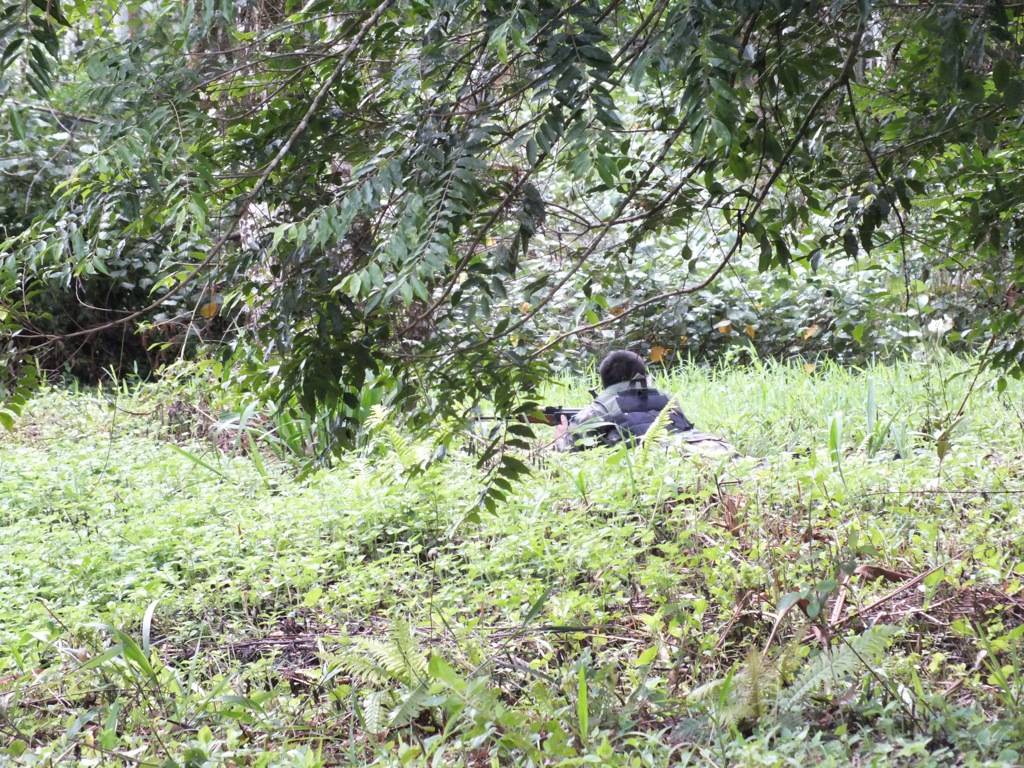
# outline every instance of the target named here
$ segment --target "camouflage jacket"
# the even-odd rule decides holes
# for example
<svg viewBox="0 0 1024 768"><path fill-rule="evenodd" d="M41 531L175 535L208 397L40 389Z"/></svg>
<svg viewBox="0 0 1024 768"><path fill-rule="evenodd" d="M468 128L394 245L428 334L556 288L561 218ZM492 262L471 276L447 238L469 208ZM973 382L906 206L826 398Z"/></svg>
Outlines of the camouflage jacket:
<svg viewBox="0 0 1024 768"><path fill-rule="evenodd" d="M664 408L669 405L669 398L643 380L639 379L613 385L607 388L588 406L583 409L570 421L568 433L555 442L557 450L578 450L599 445L614 445L624 440L635 441L644 435ZM669 414L668 431L680 433L692 430L693 426L679 408L672 408Z"/></svg>

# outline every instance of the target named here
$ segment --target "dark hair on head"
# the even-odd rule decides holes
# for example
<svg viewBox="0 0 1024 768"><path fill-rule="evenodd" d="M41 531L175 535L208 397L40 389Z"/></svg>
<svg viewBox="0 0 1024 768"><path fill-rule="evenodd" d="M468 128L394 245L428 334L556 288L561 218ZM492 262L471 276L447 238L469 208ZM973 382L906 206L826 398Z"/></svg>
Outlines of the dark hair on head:
<svg viewBox="0 0 1024 768"><path fill-rule="evenodd" d="M642 357L632 352L624 350L617 350L606 355L600 364L599 371L602 387L606 388L615 384L632 380L637 376L646 376L647 369Z"/></svg>

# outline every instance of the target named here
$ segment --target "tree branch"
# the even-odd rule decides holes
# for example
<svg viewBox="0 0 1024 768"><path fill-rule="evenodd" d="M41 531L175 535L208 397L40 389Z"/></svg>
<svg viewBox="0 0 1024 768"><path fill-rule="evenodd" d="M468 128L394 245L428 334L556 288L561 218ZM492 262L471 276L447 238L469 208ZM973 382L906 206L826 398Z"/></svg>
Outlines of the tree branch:
<svg viewBox="0 0 1024 768"><path fill-rule="evenodd" d="M567 338L617 323L638 311L669 299L701 290L715 280L739 250L746 232L746 223L758 211L808 129L811 122L824 103L836 90L847 82L851 74L864 32L864 22L863 17L859 23L841 72L819 95L808 111L782 157L760 192L737 216L737 236L732 246L711 274L697 284L659 294L629 308L619 314L594 323L580 326L560 334L537 350L531 357L538 356Z"/></svg>
<svg viewBox="0 0 1024 768"><path fill-rule="evenodd" d="M70 333L46 335L52 341L90 335L126 324L144 316L157 309L188 285L192 283L201 272L210 266L233 236L250 203L256 199L272 174L277 169L306 129L331 89L346 67L351 56L359 47L364 38L396 0L382 0L341 54L331 73L317 91L302 118L292 131L277 153L261 174L252 189L238 205L238 209L226 231L216 240L204 259L194 269L191 274L184 278L158 299L145 307L121 318Z"/></svg>

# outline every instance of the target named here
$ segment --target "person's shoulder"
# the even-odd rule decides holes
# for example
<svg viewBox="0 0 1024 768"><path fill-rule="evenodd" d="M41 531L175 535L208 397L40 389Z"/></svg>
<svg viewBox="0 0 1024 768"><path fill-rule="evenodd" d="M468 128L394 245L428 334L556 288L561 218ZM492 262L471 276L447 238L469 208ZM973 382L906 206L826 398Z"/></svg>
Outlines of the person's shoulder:
<svg viewBox="0 0 1024 768"><path fill-rule="evenodd" d="M621 382L619 383L610 385L600 392L595 399L594 403L600 403L605 404L614 401L617 397L630 388L630 382Z"/></svg>

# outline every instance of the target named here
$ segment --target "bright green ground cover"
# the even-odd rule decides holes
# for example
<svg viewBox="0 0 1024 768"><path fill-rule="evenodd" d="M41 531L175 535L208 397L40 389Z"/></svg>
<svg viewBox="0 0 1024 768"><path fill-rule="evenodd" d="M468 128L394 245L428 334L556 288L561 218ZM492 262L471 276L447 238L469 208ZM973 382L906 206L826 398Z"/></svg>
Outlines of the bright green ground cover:
<svg viewBox="0 0 1024 768"><path fill-rule="evenodd" d="M232 434L186 441L166 424L188 396L164 386L86 394L52 390L37 397L15 434L0 437L0 764L315 764L552 765L1019 763L1024 757L1023 565L1024 388L1014 382L1001 394L983 374L949 440L940 438L973 379L967 363L946 361L852 372L826 366L679 370L665 380L701 428L726 435L754 459L725 464L688 458L663 448L534 457L538 470L492 515L466 522L482 475L460 450L416 476L408 469L430 449L409 441L385 419L375 427L363 452L299 483L287 465L234 450ZM569 405L587 399L582 381L552 385L549 399Z"/></svg>

